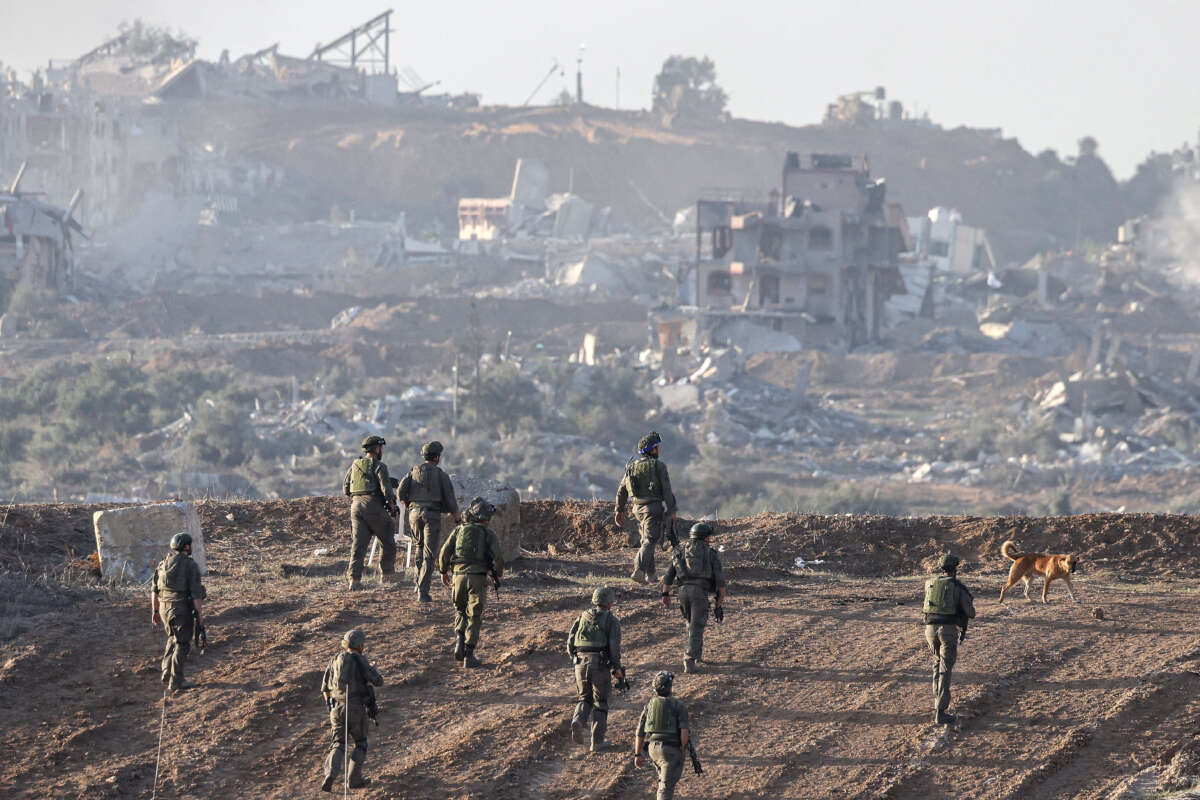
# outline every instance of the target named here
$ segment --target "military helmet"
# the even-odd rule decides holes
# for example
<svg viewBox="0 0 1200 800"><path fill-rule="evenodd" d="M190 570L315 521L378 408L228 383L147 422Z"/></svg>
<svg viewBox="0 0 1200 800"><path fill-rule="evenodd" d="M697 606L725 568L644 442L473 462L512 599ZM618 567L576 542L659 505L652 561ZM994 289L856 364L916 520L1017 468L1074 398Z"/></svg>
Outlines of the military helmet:
<svg viewBox="0 0 1200 800"><path fill-rule="evenodd" d="M661 443L662 439L660 435L655 431L651 431L650 433L640 439L638 443L638 451L645 454Z"/></svg>
<svg viewBox="0 0 1200 800"><path fill-rule="evenodd" d="M938 569L943 571L955 569L960 565L960 560L957 556L947 553L939 558L937 565Z"/></svg>
<svg viewBox="0 0 1200 800"><path fill-rule="evenodd" d="M496 507L491 503L480 497L476 497L471 502L466 512L466 516L472 521L481 522L489 520L496 512Z"/></svg>
<svg viewBox="0 0 1200 800"><path fill-rule="evenodd" d="M653 687L656 692L662 695L669 695L672 689L673 683L675 677L673 673L669 671L660 671L655 676L653 683Z"/></svg>
<svg viewBox="0 0 1200 800"><path fill-rule="evenodd" d="M343 636L342 645L349 649L357 649L365 646L366 634L360 629L352 629Z"/></svg>
<svg viewBox="0 0 1200 800"><path fill-rule="evenodd" d="M711 524L703 522L699 522L690 527L689 534L690 538L707 538L713 535L715 531Z"/></svg>
<svg viewBox="0 0 1200 800"><path fill-rule="evenodd" d="M191 545L193 540L190 534L186 532L181 532L174 535L171 539L169 545L170 549L177 552L181 552L187 546Z"/></svg>
<svg viewBox="0 0 1200 800"><path fill-rule="evenodd" d="M615 593L612 588L605 586L594 590L592 597L592 603L597 606L610 605L615 602Z"/></svg>
<svg viewBox="0 0 1200 800"><path fill-rule="evenodd" d="M372 435L367 437L363 440L361 445L363 450L368 450L376 446L382 446L387 444L383 437L376 435Z"/></svg>
<svg viewBox="0 0 1200 800"><path fill-rule="evenodd" d="M438 441L434 440L423 445L421 449L421 454L423 458L428 459L439 457L444 450L443 444Z"/></svg>

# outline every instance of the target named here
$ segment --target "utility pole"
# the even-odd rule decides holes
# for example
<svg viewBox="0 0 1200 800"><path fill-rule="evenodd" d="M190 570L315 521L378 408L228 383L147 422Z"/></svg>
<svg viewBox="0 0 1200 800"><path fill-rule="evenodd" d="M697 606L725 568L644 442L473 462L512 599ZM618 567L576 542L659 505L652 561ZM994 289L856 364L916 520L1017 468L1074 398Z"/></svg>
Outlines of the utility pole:
<svg viewBox="0 0 1200 800"><path fill-rule="evenodd" d="M576 102L579 106L583 104L582 64L583 55L585 48L585 44L580 43L577 53L577 83Z"/></svg>

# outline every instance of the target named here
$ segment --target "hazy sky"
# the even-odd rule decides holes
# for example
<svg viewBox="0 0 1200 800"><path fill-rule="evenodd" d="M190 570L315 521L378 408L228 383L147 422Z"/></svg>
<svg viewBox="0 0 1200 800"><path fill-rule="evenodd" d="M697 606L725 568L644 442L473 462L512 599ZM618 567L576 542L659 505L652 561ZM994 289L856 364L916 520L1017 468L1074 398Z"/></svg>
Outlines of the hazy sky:
<svg viewBox="0 0 1200 800"><path fill-rule="evenodd" d="M1151 150L1167 150L1195 137L1200 124L1200 4L1193 0L1125 2L1110 0L943 0L732 3L727 0L605 0L593 3L472 0L399 4L394 6L393 62L441 83L440 90L481 92L485 103L519 104L558 58L568 75L550 80L537 98L546 103L562 88L573 88L577 46L584 44L585 99L598 105L614 105L619 67L621 107L648 106L651 82L664 57L673 53L712 56L736 116L801 124L819 122L825 105L840 93L886 85L889 96L947 126L1000 127L1034 153L1048 146L1070 155L1083 134L1097 137L1101 154L1122 178ZM234 56L278 42L285 53L307 55L316 41L327 41L386 8L389 0L57 0L4 0L0 20L0 62L26 71L53 59L72 59L114 33L120 22L137 18L183 31L200 41L200 56L215 59L224 47Z"/></svg>

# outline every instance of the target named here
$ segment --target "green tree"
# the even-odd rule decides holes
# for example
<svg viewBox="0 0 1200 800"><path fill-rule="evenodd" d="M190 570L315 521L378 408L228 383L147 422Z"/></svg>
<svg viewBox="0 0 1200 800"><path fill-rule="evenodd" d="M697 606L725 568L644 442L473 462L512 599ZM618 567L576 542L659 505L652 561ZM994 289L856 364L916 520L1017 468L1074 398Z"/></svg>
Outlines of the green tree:
<svg viewBox="0 0 1200 800"><path fill-rule="evenodd" d="M716 83L716 71L714 62L706 56L700 59L673 54L665 60L659 73L655 78L653 90L652 107L654 111L671 117L682 116L700 119L717 119L725 110L729 95Z"/></svg>

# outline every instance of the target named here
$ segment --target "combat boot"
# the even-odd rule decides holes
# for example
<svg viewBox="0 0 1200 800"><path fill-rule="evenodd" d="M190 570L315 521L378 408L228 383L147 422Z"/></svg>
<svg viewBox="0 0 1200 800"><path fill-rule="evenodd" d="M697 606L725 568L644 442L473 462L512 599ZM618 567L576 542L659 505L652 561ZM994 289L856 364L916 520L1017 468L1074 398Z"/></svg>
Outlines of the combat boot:
<svg viewBox="0 0 1200 800"><path fill-rule="evenodd" d="M643 584L643 585L649 582L644 571L640 569L635 569L629 578L636 583Z"/></svg>
<svg viewBox="0 0 1200 800"><path fill-rule="evenodd" d="M465 655L462 664L464 668L475 668L481 666L481 662L474 656L475 645L465 645Z"/></svg>
<svg viewBox="0 0 1200 800"><path fill-rule="evenodd" d="M957 716L943 711L936 711L934 722L939 725L947 725L954 724L957 720Z"/></svg>
<svg viewBox="0 0 1200 800"><path fill-rule="evenodd" d="M585 743L584 734L586 729L582 720L577 719L573 719L571 723L571 736L573 743L581 745Z"/></svg>
<svg viewBox="0 0 1200 800"><path fill-rule="evenodd" d="M456 641L453 655L456 661L460 661L464 660L466 647L465 642L465 633L460 631L456 633Z"/></svg>
<svg viewBox="0 0 1200 800"><path fill-rule="evenodd" d="M590 747L590 752L595 753L610 752L617 749L618 745L601 739L599 740L593 737Z"/></svg>
<svg viewBox="0 0 1200 800"><path fill-rule="evenodd" d="M177 682L172 681L168 687L171 692L178 693L197 687L194 682L184 679Z"/></svg>
<svg viewBox="0 0 1200 800"><path fill-rule="evenodd" d="M351 578L348 583L348 590L352 591L356 591L361 590L362 586L361 580L357 579Z"/></svg>
<svg viewBox="0 0 1200 800"><path fill-rule="evenodd" d="M397 573L393 572L382 572L381 570L379 577L379 581L381 585L385 585L397 582L398 578Z"/></svg>
<svg viewBox="0 0 1200 800"><path fill-rule="evenodd" d="M699 672L695 659L689 656L684 658L683 665L683 672L686 674L693 674Z"/></svg>

